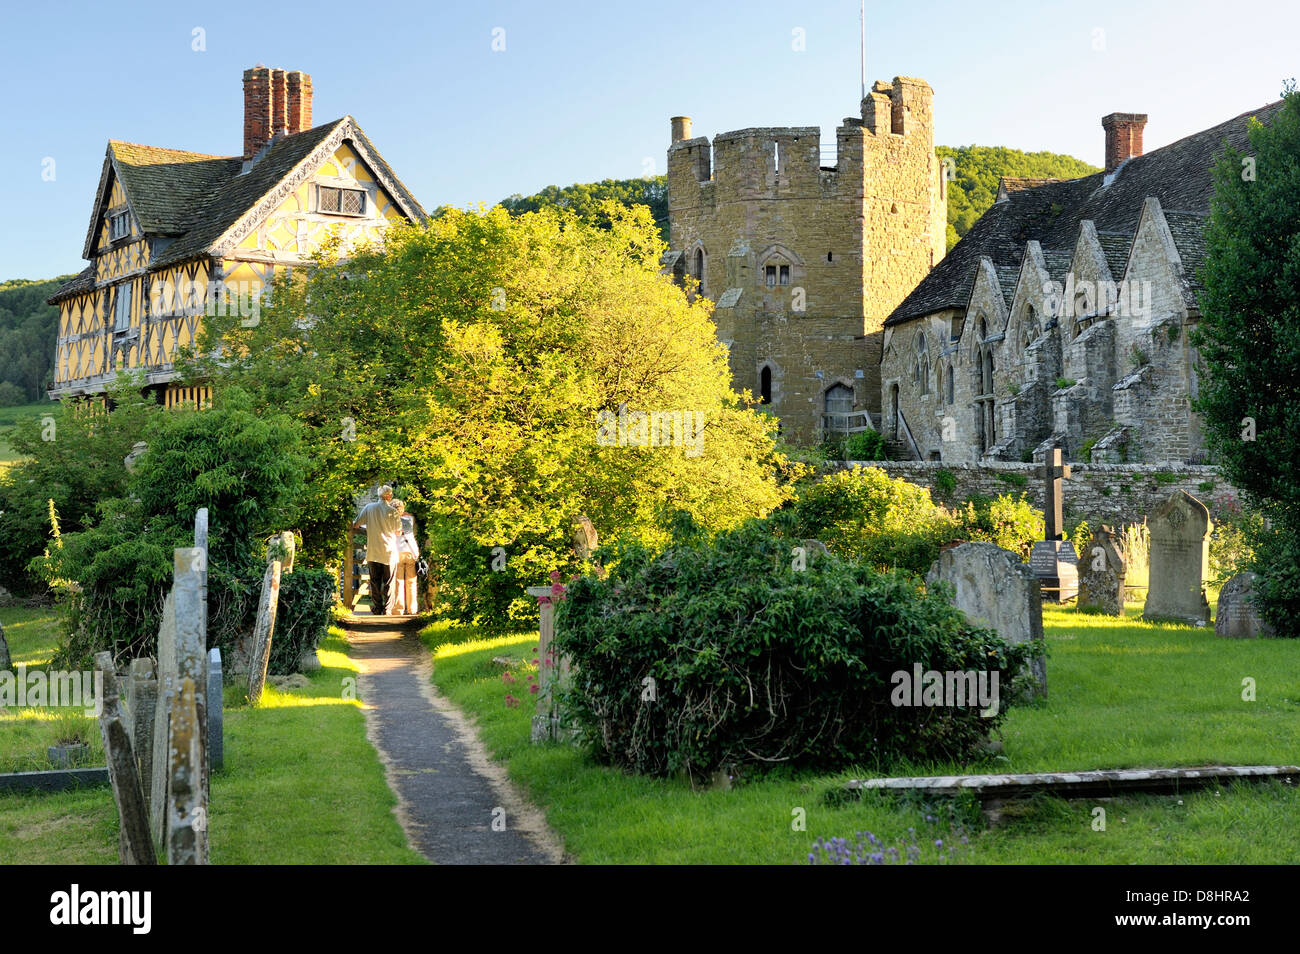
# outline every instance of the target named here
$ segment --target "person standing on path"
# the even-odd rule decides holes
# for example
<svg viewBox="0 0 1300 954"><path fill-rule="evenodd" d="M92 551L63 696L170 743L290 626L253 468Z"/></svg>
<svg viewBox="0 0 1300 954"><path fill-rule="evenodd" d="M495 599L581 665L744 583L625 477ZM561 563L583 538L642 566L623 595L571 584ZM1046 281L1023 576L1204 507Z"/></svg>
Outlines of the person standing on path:
<svg viewBox="0 0 1300 954"><path fill-rule="evenodd" d="M417 615L417 577L416 568L419 555L413 518L405 510L404 501L394 499L393 508L399 519L401 527L398 539L396 560L394 564L387 607L388 615Z"/></svg>
<svg viewBox="0 0 1300 954"><path fill-rule="evenodd" d="M400 519L391 504L393 494L391 485L383 485L380 489L380 500L371 502L362 508L352 526L353 531L364 527L367 533L367 551L366 558L369 568L371 611L373 615L387 615L391 573L391 567L396 563L401 524Z"/></svg>

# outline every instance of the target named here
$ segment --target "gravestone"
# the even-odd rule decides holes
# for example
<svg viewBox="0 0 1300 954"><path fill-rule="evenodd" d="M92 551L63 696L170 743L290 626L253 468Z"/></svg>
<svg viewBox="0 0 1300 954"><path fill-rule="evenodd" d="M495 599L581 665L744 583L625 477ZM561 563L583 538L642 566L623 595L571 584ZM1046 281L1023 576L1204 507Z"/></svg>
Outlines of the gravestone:
<svg viewBox="0 0 1300 954"><path fill-rule="evenodd" d="M1215 625L1216 636L1227 638L1247 639L1264 637L1270 638L1276 635L1272 627L1261 618L1255 604L1255 588L1258 581L1258 574L1247 571L1234 576L1224 584L1219 595Z"/></svg>
<svg viewBox="0 0 1300 954"><path fill-rule="evenodd" d="M149 816L135 758L121 708L118 685L111 654L106 651L95 654L95 666L103 675L101 706L99 722L114 799L120 817L119 856L121 864L136 865L152 865L156 863L150 829Z"/></svg>
<svg viewBox="0 0 1300 954"><path fill-rule="evenodd" d="M168 790L166 845L168 865L207 864L207 803L203 790L204 724L198 711L196 682L186 676L180 682L171 716L171 729L168 750Z"/></svg>
<svg viewBox="0 0 1300 954"><path fill-rule="evenodd" d="M1208 573L1209 534L1212 527L1208 509L1200 501L1183 491L1177 491L1153 510L1147 519L1150 536L1150 564L1148 593L1143 619L1178 621L1200 626L1209 625L1210 611L1203 582Z"/></svg>
<svg viewBox="0 0 1300 954"><path fill-rule="evenodd" d="M267 565L252 642L252 652L249 664L249 684L248 696L251 704L255 705L259 702L265 685L271 645L274 633L282 566L277 559Z"/></svg>
<svg viewBox="0 0 1300 954"><path fill-rule="evenodd" d="M1093 533L1079 568L1078 610L1114 616L1124 616L1126 562L1116 546L1112 527L1103 525Z"/></svg>
<svg viewBox="0 0 1300 954"><path fill-rule="evenodd" d="M208 764L210 769L221 769L224 763L223 706L223 684L222 661L220 650L214 647L209 651L207 659L207 694Z"/></svg>
<svg viewBox="0 0 1300 954"><path fill-rule="evenodd" d="M1071 476L1071 468L1062 462L1062 451L1053 447L1040 472L1045 482L1045 540L1035 542L1028 565L1040 583L1042 597L1060 603L1076 597L1078 593L1078 560L1072 543L1064 539L1063 526L1062 481Z"/></svg>
<svg viewBox="0 0 1300 954"><path fill-rule="evenodd" d="M197 548L179 548L174 551L174 585L164 604L163 622L158 635L157 690L152 757L151 793L149 804L154 842L162 846L169 842L167 834L170 775L169 753L171 745L172 719L182 681L188 679L194 687L194 703L201 719L205 718L202 696L206 688L204 673L205 647L201 640L205 629L206 603L201 600L200 579L201 550ZM199 738L200 753L206 758L205 746ZM205 798L206 790L201 779L197 784Z"/></svg>
<svg viewBox="0 0 1300 954"><path fill-rule="evenodd" d="M11 669L11 657L4 633L3 624L0 624L0 671L6 671Z"/></svg>
<svg viewBox="0 0 1300 954"><path fill-rule="evenodd" d="M1044 646L1040 584L1033 572L1012 553L988 542L969 542L941 552L925 579L929 586L940 580L949 583L955 590L953 601L973 625L992 627L1010 644L1033 644L1041 650L1029 663L1037 696L1046 697L1047 687L1045 658L1041 651Z"/></svg>
<svg viewBox="0 0 1300 954"><path fill-rule="evenodd" d="M158 690L153 661L148 658L139 658L131 661L128 684L128 702L129 718L127 723L131 737L134 756L139 769L142 788L147 798L152 792L154 725L157 712L157 698Z"/></svg>

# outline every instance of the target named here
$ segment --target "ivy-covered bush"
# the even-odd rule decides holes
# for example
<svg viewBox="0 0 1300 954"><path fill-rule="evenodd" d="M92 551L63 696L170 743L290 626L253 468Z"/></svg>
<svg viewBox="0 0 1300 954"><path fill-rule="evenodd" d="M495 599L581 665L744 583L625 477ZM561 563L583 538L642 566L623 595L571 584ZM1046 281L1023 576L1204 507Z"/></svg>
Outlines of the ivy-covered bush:
<svg viewBox="0 0 1300 954"><path fill-rule="evenodd" d="M687 536L656 555L636 545L621 551L608 577L585 576L572 583L557 610L556 647L573 661L570 686L557 693L563 712L576 723L581 740L602 760L649 775L704 774L729 765L835 768L850 765L884 766L899 759L969 759L1006 712L1004 704L992 718L982 718L978 707L897 707L891 700L894 672L912 673L917 662L926 670L998 671L999 687L1008 687L1024 660L1025 649L1006 645L993 631L973 627L940 593L926 591L914 578L823 554L801 571L791 564L791 539L775 531L771 521L756 521L712 539Z"/></svg>

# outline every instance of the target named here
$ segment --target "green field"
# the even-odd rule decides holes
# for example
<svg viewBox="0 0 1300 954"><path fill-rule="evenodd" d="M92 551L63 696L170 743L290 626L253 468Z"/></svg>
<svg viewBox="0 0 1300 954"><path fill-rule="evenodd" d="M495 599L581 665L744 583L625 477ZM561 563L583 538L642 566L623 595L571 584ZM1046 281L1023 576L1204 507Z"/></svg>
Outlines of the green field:
<svg viewBox="0 0 1300 954"><path fill-rule="evenodd" d="M212 774L210 815L211 861L215 864L420 864L424 860L409 847L392 811L397 802L387 785L382 765L366 737L363 712L353 690L357 667L348 656L342 631L334 627L318 652L323 666L302 689L278 690L269 685L258 708L248 706L244 687L229 684L224 691L225 768ZM119 822L109 787L50 794L0 795L0 865L51 863L116 863ZM49 767L44 748L53 742L56 721L81 721L103 765L97 722L66 710L24 708L0 713L0 771L32 770ZM49 610L0 610L15 664L47 664L56 642L56 629Z"/></svg>
<svg viewBox="0 0 1300 954"><path fill-rule="evenodd" d="M8 407L0 408L0 466L7 462L19 459L19 455L15 452L9 442L8 437L15 425L22 421L38 418L45 414L50 413L54 406L52 402L41 402L17 407Z"/></svg>
<svg viewBox="0 0 1300 954"><path fill-rule="evenodd" d="M421 634L435 653L434 682L476 721L487 747L540 806L576 861L590 863L806 863L815 840L869 833L904 849L915 838L922 862L1031 863L1293 863L1300 832L1300 792L1275 782L1170 797L1144 796L1102 801L1041 798L1012 806L1001 825L989 830L967 804L959 813L964 829L944 820L950 803L900 804L880 797L844 798L844 780L876 774L863 769L832 774L781 775L741 782L730 790L693 791L685 781L639 778L596 764L572 746L529 744L530 696L517 709L505 706L506 693L525 683L537 637L533 632L484 641L474 630L436 623ZM1296 764L1300 759L1300 644L1298 640L1232 641L1216 639L1212 630L1142 623L1132 605L1125 620L1079 615L1068 609L1047 609L1044 615L1049 651L1049 702L1011 710L1001 732L1002 753L979 765L895 765L891 774L946 774L959 771L1022 772L1116 767L1224 764ZM508 687L492 657L513 658L515 683ZM1242 700L1245 678L1254 679L1256 701ZM1106 831L1095 831L1093 809L1106 811Z"/></svg>

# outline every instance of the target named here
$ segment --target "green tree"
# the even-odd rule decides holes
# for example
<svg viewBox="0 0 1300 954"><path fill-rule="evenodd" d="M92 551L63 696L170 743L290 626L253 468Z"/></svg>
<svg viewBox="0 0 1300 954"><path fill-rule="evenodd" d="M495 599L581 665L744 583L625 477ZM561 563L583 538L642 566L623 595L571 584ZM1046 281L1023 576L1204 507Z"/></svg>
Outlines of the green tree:
<svg viewBox="0 0 1300 954"><path fill-rule="evenodd" d="M25 593L41 583L27 571L29 562L44 551L52 535L47 502L53 499L63 532L76 533L94 523L97 501L124 495L129 477L123 462L137 441L141 441L149 421L163 409L125 383L110 394L116 408L112 414L105 414L99 404L71 401L50 405L48 411L36 417L25 418L16 425L9 439L22 459L0 473L0 585Z"/></svg>
<svg viewBox="0 0 1300 954"><path fill-rule="evenodd" d="M98 500L94 522L77 532L64 532L48 558L36 561L50 581L75 581L79 587L69 600L60 661L78 667L103 648L128 657L153 653L164 597L173 579L174 548L193 546L195 512L202 507L209 508L209 644L228 648L237 634L250 629L263 567L264 538L290 526L301 490L305 462L299 451L299 427L285 415L253 411L248 397L235 388L223 388L218 406L203 410L156 411L138 436L149 444L126 479L121 495ZM115 422L121 407L100 420Z"/></svg>
<svg viewBox="0 0 1300 954"><path fill-rule="evenodd" d="M1300 96L1292 81L1284 90L1284 105L1269 126L1250 120L1249 137L1253 158L1229 147L1215 167L1210 220L1205 234L1206 262L1202 269L1201 318L1193 340L1208 371L1201 379L1197 406L1204 419L1207 443L1226 480L1240 489L1271 520L1272 530L1264 534L1256 553L1256 567L1265 579L1260 592L1264 612L1282 634L1295 635L1300 609L1300 471L1300 346L1294 334L1300 314L1296 291L1300 284Z"/></svg>
<svg viewBox="0 0 1300 954"><path fill-rule="evenodd" d="M591 519L605 543L627 536L662 541L664 512L685 509L707 528L726 527L780 504L771 422L730 391L726 354L714 335L709 302L691 301L657 270L664 246L647 209L604 203L601 227L569 211L546 209L513 217L500 207L486 212L446 211L426 225L390 228L383 250L362 250L336 268L327 250L311 271L276 287L275 302L252 328L234 319L212 319L202 353L221 355L194 368L248 388L259 407L283 409L305 424L311 465L300 526L306 552L321 561L341 552L354 494L378 479L392 482L423 529L442 594L458 615L498 624L536 611L521 589L581 565L571 551L571 519L580 512ZM618 439L618 412L669 412L704 429L678 432L679 446L641 446Z"/></svg>
<svg viewBox="0 0 1300 954"><path fill-rule="evenodd" d="M7 382L22 390L23 397L17 401L9 391L0 400L0 407L42 399L52 379L59 311L57 307L46 304L46 299L74 275L66 275L58 278L38 281L16 280L0 282L0 382Z"/></svg>
<svg viewBox="0 0 1300 954"><path fill-rule="evenodd" d="M596 183L576 184L564 187L548 186L540 192L527 197L516 194L502 200L500 205L513 215L550 208L571 211L583 219L600 224L607 224L608 218L601 204L611 200L626 206L644 205L649 208L664 241L669 242L667 183L666 175L622 180L606 179Z"/></svg>
<svg viewBox="0 0 1300 954"><path fill-rule="evenodd" d="M947 246L950 250L992 205L997 198L1000 177L1020 177L1073 179L1099 172L1098 168L1067 155L1044 152L1026 153L1016 149L972 145L960 147L938 146L935 151L941 161L950 158L953 177L947 186Z"/></svg>

